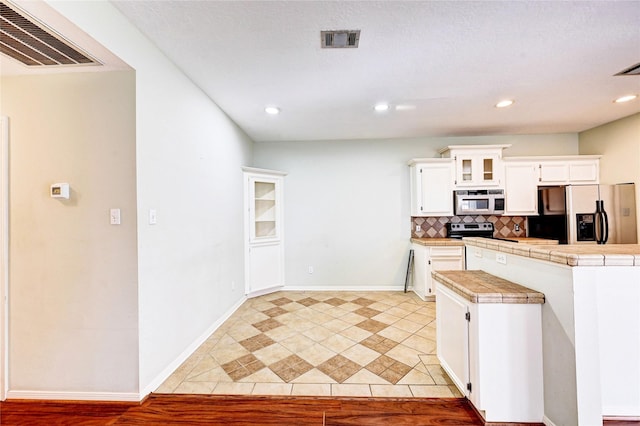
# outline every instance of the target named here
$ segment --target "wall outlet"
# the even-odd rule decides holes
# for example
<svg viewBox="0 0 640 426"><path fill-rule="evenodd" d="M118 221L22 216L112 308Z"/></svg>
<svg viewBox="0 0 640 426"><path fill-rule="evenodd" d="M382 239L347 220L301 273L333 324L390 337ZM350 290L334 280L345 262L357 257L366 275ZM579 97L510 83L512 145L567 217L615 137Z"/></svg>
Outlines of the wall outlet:
<svg viewBox="0 0 640 426"><path fill-rule="evenodd" d="M314 273L314 269L313 266L308 266L308 272L309 274L313 274Z"/></svg>
<svg viewBox="0 0 640 426"><path fill-rule="evenodd" d="M519 232L520 230L520 225L518 224L514 224L514 230L515 232Z"/></svg>
<svg viewBox="0 0 640 426"><path fill-rule="evenodd" d="M416 225L415 230L415 232L420 232L421 230L421 225Z"/></svg>
<svg viewBox="0 0 640 426"><path fill-rule="evenodd" d="M121 216L120 209L116 208L112 209L110 209L110 224L113 225L120 225L121 223Z"/></svg>
<svg viewBox="0 0 640 426"><path fill-rule="evenodd" d="M506 254L502 253L496 253L496 262L500 263L501 264L505 264L507 263Z"/></svg>
<svg viewBox="0 0 640 426"><path fill-rule="evenodd" d="M474 249L474 253L475 257L481 258L482 256L482 250L480 249Z"/></svg>

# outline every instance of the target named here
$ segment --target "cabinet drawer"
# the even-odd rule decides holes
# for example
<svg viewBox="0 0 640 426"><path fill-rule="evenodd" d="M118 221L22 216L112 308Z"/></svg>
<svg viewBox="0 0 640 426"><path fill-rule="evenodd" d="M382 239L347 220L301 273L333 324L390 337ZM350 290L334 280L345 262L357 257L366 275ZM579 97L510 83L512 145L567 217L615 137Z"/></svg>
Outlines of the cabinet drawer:
<svg viewBox="0 0 640 426"><path fill-rule="evenodd" d="M430 252L430 257L462 257L463 253L463 246L456 246L454 247L431 247Z"/></svg>

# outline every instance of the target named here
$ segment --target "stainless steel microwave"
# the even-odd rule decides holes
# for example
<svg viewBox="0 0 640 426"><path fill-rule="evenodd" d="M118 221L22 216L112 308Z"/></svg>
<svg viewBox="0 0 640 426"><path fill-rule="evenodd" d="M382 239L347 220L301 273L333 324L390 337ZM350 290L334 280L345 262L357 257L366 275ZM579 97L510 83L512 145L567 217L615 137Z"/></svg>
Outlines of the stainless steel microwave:
<svg viewBox="0 0 640 426"><path fill-rule="evenodd" d="M462 190L454 191L455 211L455 215L491 215L504 213L504 190L500 189L484 189L482 190Z"/></svg>

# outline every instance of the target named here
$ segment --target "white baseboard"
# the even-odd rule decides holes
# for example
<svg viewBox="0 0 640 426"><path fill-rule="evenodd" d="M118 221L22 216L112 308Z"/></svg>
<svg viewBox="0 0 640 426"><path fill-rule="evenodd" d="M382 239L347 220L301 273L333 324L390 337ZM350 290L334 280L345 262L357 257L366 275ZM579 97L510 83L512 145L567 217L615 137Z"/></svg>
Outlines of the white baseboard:
<svg viewBox="0 0 640 426"><path fill-rule="evenodd" d="M14 390L7 391L7 399L43 400L67 400L90 401L110 401L133 402L140 402L141 399L139 393L113 392L71 392L49 391L36 391Z"/></svg>
<svg viewBox="0 0 640 426"><path fill-rule="evenodd" d="M146 385L140 393L140 400L141 400L160 386L170 375L210 337L212 333L216 331L246 300L246 296L242 298L217 320L203 333L196 339L171 363L149 383Z"/></svg>
<svg viewBox="0 0 640 426"><path fill-rule="evenodd" d="M404 285L400 286L378 286L374 287L352 286L285 286L281 289L284 291L349 291L361 292L384 291L404 291Z"/></svg>
<svg viewBox="0 0 640 426"><path fill-rule="evenodd" d="M543 416L543 424L546 426L556 426L549 418L545 416Z"/></svg>

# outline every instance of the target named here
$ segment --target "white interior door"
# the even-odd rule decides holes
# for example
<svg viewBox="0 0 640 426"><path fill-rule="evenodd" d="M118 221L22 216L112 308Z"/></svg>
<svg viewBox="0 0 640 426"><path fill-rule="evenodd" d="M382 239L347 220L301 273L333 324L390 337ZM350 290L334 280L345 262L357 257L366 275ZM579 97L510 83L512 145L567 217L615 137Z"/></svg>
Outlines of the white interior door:
<svg viewBox="0 0 640 426"><path fill-rule="evenodd" d="M6 396L8 379L8 344L7 340L8 332L8 154L9 132L9 121L8 117L2 116L0 119L0 400L5 400Z"/></svg>

